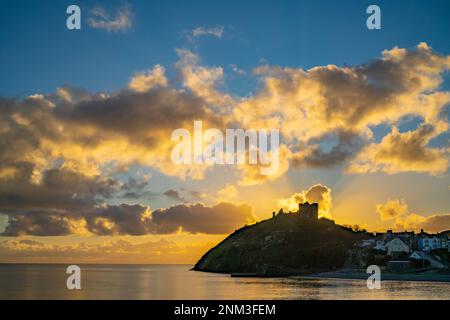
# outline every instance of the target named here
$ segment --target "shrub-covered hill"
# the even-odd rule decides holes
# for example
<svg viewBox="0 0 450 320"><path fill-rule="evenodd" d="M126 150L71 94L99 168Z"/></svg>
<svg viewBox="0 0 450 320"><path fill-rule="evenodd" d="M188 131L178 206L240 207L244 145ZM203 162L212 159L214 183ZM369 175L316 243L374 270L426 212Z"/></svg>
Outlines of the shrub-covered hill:
<svg viewBox="0 0 450 320"><path fill-rule="evenodd" d="M314 221L306 220L297 214L280 214L273 218L262 221L251 226L244 227L236 231L216 246L210 250L196 263L193 270L210 272L252 274L263 276L279 276L310 273L314 272L332 270L343 266L346 259L346 252L358 241L369 237L365 233L355 232L348 228L336 224L332 221L327 219L321 219Z"/></svg>

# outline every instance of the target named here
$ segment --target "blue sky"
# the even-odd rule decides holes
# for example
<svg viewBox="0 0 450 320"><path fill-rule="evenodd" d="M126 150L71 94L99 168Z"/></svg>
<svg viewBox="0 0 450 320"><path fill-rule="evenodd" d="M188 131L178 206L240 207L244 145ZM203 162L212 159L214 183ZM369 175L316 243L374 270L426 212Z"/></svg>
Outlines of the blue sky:
<svg viewBox="0 0 450 320"><path fill-rule="evenodd" d="M448 21L449 1L376 1L382 11L382 30L370 31L365 27L367 6L373 2L365 1L232 1L116 1L15 1L3 2L0 14L0 39L2 46L0 53L0 69L5 76L0 81L0 95L21 96L36 92L50 92L63 83L96 91L110 91L122 88L133 73L150 67L157 63L170 67L177 60L175 48L188 48L198 53L204 64L226 66L233 64L244 70L249 71L263 62L273 65L309 68L314 66L330 64L345 65L359 64L379 55L382 50L395 46L412 47L424 40L438 52L450 53L450 30ZM128 3L133 11L133 27L125 32L110 33L90 28L87 24L87 14L90 9L99 5L112 10ZM200 26L211 26L222 25L225 29L223 39L208 37L198 39L194 45L186 39L186 33ZM245 94L254 89L256 84L251 77L234 76L230 73L227 78L226 89L237 94ZM82 31L70 31L65 28L66 7L74 2L82 8Z"/></svg>

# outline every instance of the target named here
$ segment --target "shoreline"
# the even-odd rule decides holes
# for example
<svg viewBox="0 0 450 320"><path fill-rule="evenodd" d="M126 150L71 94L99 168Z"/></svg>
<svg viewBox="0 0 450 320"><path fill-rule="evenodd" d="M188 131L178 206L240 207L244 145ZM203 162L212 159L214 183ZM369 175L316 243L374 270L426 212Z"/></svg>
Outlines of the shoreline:
<svg viewBox="0 0 450 320"><path fill-rule="evenodd" d="M437 282L450 283L450 273L420 273L422 274L414 273L391 273L381 272L381 281L400 281L423 282ZM349 271L345 272L339 271L332 271L330 272L325 272L307 275L298 276L294 276L293 278L316 279L335 279L358 280L366 280L370 275L362 271Z"/></svg>

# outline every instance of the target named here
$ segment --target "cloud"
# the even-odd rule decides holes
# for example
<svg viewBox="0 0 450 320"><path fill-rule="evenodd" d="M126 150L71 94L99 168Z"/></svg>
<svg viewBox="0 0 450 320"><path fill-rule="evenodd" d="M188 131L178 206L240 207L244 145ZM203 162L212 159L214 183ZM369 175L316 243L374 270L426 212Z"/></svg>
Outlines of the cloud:
<svg viewBox="0 0 450 320"><path fill-rule="evenodd" d="M121 184L119 193L114 196L120 198L138 199L142 198L148 200L154 199L158 194L147 189L148 183L151 176L150 174L141 174L136 177L130 176L128 177L126 182L118 182Z"/></svg>
<svg viewBox="0 0 450 320"><path fill-rule="evenodd" d="M438 214L427 216L412 213L399 217L395 222L395 228L399 230L414 230L417 232L422 229L428 232L440 232L450 230L450 213Z"/></svg>
<svg viewBox="0 0 450 320"><path fill-rule="evenodd" d="M105 30L109 32L113 32L126 31L132 27L132 11L128 5L117 9L116 16L112 17L104 8L100 7L93 8L90 12L90 16L88 19L88 23L90 27L97 29L101 29Z"/></svg>
<svg viewBox="0 0 450 320"><path fill-rule="evenodd" d="M61 212L49 210L47 211L28 211L25 213L12 213L6 214L8 218L8 223L3 233L0 234L1 236L12 237L16 237L25 235L44 236L64 236L72 234L83 235L87 235L85 221L79 218L68 215L61 214Z"/></svg>
<svg viewBox="0 0 450 320"><path fill-rule="evenodd" d="M233 231L238 228L256 221L252 208L246 204L236 204L222 202L212 206L206 206L202 204L185 204L152 211L148 206L123 204L119 205L104 205L77 212L62 209L30 210L20 210L12 211L0 209L8 218L8 224L1 236L23 236L27 235L38 236L48 236L81 235L92 234L105 236L120 235L170 234L180 232L195 234L225 234Z"/></svg>
<svg viewBox="0 0 450 320"><path fill-rule="evenodd" d="M239 75L245 75L246 73L246 71L242 69L241 69L235 64L230 64L229 67L233 72Z"/></svg>
<svg viewBox="0 0 450 320"><path fill-rule="evenodd" d="M190 35L192 37L196 38L204 36L212 36L220 39L223 36L225 27L221 26L216 26L214 27L198 27L193 30L192 31Z"/></svg>
<svg viewBox="0 0 450 320"><path fill-rule="evenodd" d="M27 234L33 234L39 236L58 236L70 234L86 234L86 222L82 215L92 213L93 208L103 205L105 201L120 190L120 184L115 180L101 176L87 176L71 170L56 168L45 170L37 182L33 178L33 166L25 162L15 166L16 175L14 180L0 180L0 212L8 217L8 223L2 234L8 236L15 236Z"/></svg>
<svg viewBox="0 0 450 320"><path fill-rule="evenodd" d="M256 94L236 102L233 112L235 119L245 127L280 128L284 142L291 150L291 161L295 166L319 168L330 168L342 165L346 166L355 159L363 164L357 166L353 164L348 171L360 173L370 172L375 170L393 173L407 171L424 171L422 164L431 160L433 173L445 171L448 167L443 150L428 147L430 140L448 131L448 121L442 111L450 102L450 92L440 91L444 73L450 69L450 56L444 56L434 52L426 43L422 43L411 49L395 48L384 51L381 57L360 65L340 67L335 65L319 66L306 70L299 68L286 68L264 65L257 68L254 72L264 84L263 88ZM375 140L373 128L382 124L394 126L407 117L416 117L422 119L422 126L416 129L420 144L415 147L406 146L408 138L403 134L399 136L395 130L391 133L391 140L402 140L398 143L403 146L401 155L379 154L381 165L366 159L367 150L366 146ZM431 133L428 128L433 128Z"/></svg>
<svg viewBox="0 0 450 320"><path fill-rule="evenodd" d="M155 65L153 69L138 73L134 75L130 82L128 86L131 90L138 92L145 92L151 89L159 86L164 87L168 85L168 81L165 75L165 68L159 65Z"/></svg>
<svg viewBox="0 0 450 320"><path fill-rule="evenodd" d="M62 263L67 264L76 261L79 263L134 263L148 264L195 263L202 255L215 244L210 242L204 243L197 243L181 244L167 240L132 242L126 239L118 239L114 241L105 241L100 243L86 242L73 243L69 245L57 244L48 244L34 240L24 239L5 240L0 242L0 263L47 263L50 261L53 263Z"/></svg>
<svg viewBox="0 0 450 320"><path fill-rule="evenodd" d="M205 193L200 191L192 190L186 190L189 196L197 200L201 200L205 198L208 195Z"/></svg>
<svg viewBox="0 0 450 320"><path fill-rule="evenodd" d="M87 224L87 228L91 233L99 235L133 235L135 236L148 234L152 232L153 228L152 224L150 208L138 204L134 205L123 204L119 205L110 205L92 210L93 212L83 217Z"/></svg>
<svg viewBox="0 0 450 320"><path fill-rule="evenodd" d="M185 201L180 195L178 191L171 189L170 189L166 191L162 194L174 200L181 201Z"/></svg>
<svg viewBox="0 0 450 320"><path fill-rule="evenodd" d="M200 65L200 60L198 56L190 50L182 49L177 49L177 53L180 59L176 64L177 68L179 69L181 78L184 86L193 92L214 107L222 107L215 109L220 112L228 111L224 107L231 107L235 103L233 98L229 95L221 92L217 89L222 80L224 72L222 67L207 67Z"/></svg>
<svg viewBox="0 0 450 320"><path fill-rule="evenodd" d="M439 232L443 231L450 230L450 213L446 213L448 214L438 214L426 217L426 221L425 219L420 225L421 229L423 229L432 232Z"/></svg>
<svg viewBox="0 0 450 320"><path fill-rule="evenodd" d="M51 169L44 172L38 183L33 182L33 167L27 164L23 164L16 167L17 173L15 180L0 180L0 212L17 211L45 211L47 210L80 212L102 203L101 199L105 199L110 197L119 190L119 184L113 179L100 176L95 176L89 177L76 172L64 169Z"/></svg>
<svg viewBox="0 0 450 320"><path fill-rule="evenodd" d="M391 133L385 136L380 143L371 144L364 148L358 157L349 164L348 171L354 173L383 171L392 174L400 172L427 172L435 174L444 173L448 167L448 151L444 148L435 148L427 147L430 140L439 135L434 126L425 124L420 126L415 130L402 133L395 127L393 127Z"/></svg>
<svg viewBox="0 0 450 320"><path fill-rule="evenodd" d="M320 184L316 184L308 189L294 194L287 198L280 199L278 203L280 207L287 211L294 211L294 212L298 210L298 204L307 202L312 203L319 203L319 216L328 218L332 218L331 212L332 206L332 202L331 189L324 185Z"/></svg>
<svg viewBox="0 0 450 320"><path fill-rule="evenodd" d="M327 133L320 137L311 139L308 144L302 146L298 146L299 151L295 152L291 160L293 165L297 167L322 168L331 168L344 163L355 155L364 145L368 139L368 137L364 137L359 133L338 129L337 131ZM324 144L332 145L327 151L322 146Z"/></svg>
<svg viewBox="0 0 450 320"><path fill-rule="evenodd" d="M405 214L408 213L408 207L404 200L396 199L392 199L394 200L390 200L383 204L377 204L376 207L376 211L379 215L382 221L396 218Z"/></svg>
<svg viewBox="0 0 450 320"><path fill-rule="evenodd" d="M291 157L291 151L286 145L282 144L279 147L279 153L278 157L274 157L271 161L271 174L267 175L261 175L261 169L270 167L270 165L264 165L259 163L256 165L247 164L238 165L237 168L240 174L238 184L244 186L248 186L260 184L265 183L263 182L273 181L285 175L289 168L289 161ZM271 153L269 151L269 158Z"/></svg>
<svg viewBox="0 0 450 320"><path fill-rule="evenodd" d="M93 93L81 89L62 87L47 95L37 94L22 100L0 99L1 149L9 152L0 152L0 179L15 179L18 162L32 164L32 179L37 182L45 171L54 167L55 160L61 162L61 167L90 176L105 174L105 168L127 171L130 165L139 165L158 170L165 174L182 178L203 179L207 165L174 165L169 157L174 144L168 138L173 130L179 128L191 128L194 120L202 120L206 126L221 129L229 127L254 128L277 128L281 129L280 169L275 176L260 176L260 167L253 165L237 166L241 185L251 185L275 179L285 174L291 165L298 167L330 168L345 165L347 172L358 173L381 171L392 173L429 170L435 174L444 172L448 166L448 152L441 148L427 146L430 141L448 131L448 124L441 111L450 100L450 93L438 91L443 72L448 69L450 58L435 53L424 43L413 49L394 49L385 51L382 57L363 65L351 67L319 66L308 70L262 66L254 72L263 79L264 87L254 95L238 99L218 89L223 79L223 68L201 66L199 56L188 50L177 50L180 60L175 64L180 73L181 89L168 83L163 66L156 65L153 69L136 74L125 89L112 93ZM400 132L395 128L379 143L375 143L371 126L381 124L395 124L407 116L414 116L423 118L423 124L410 133Z"/></svg>
<svg viewBox="0 0 450 320"><path fill-rule="evenodd" d="M405 230L410 230L419 231L422 229L428 232L438 232L450 230L450 213L438 214L425 216L420 214L410 212L407 203L402 199L392 199L383 204L376 204L376 211L380 216L381 220L386 221L392 221L394 229L402 231Z"/></svg>
<svg viewBox="0 0 450 320"><path fill-rule="evenodd" d="M237 200L239 194L238 191L234 185L228 184L217 192L215 196L215 198L219 201L236 201L236 198Z"/></svg>
<svg viewBox="0 0 450 320"><path fill-rule="evenodd" d="M223 119L213 113L204 100L189 92L165 87L158 87L145 92L136 92L124 90L111 95L103 94L90 94L84 91L65 87L52 94L38 98L28 98L24 100L12 100L0 99L0 122L2 126L0 145L1 155L0 178L12 179L19 169L15 167L25 163L33 167L33 180L38 181L44 172L56 165L91 176L103 174L112 168L125 171L128 167L135 164L158 169L167 174L182 177L201 178L207 166L187 165L175 165L170 158L171 151L175 143L170 140L171 133L178 128L192 128L194 120L201 119L205 126L220 128L224 126Z"/></svg>

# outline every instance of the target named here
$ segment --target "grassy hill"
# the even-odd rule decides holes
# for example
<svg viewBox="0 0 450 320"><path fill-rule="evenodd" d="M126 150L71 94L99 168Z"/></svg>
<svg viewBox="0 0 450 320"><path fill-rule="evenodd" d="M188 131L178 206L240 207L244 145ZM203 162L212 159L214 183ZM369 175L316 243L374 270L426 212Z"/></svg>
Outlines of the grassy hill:
<svg viewBox="0 0 450 320"><path fill-rule="evenodd" d="M305 220L299 214L281 214L273 218L262 221L251 226L244 227L236 231L204 255L196 264L193 269L199 271L227 273L247 273L265 276L279 276L310 273L314 272L332 270L343 266L346 259L347 250L351 249L354 243L368 237L367 235L336 224L332 220L322 219L314 221Z"/></svg>

